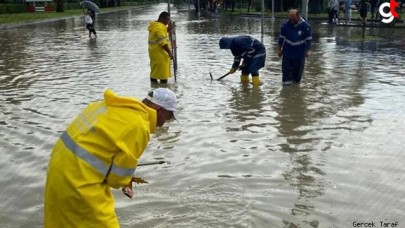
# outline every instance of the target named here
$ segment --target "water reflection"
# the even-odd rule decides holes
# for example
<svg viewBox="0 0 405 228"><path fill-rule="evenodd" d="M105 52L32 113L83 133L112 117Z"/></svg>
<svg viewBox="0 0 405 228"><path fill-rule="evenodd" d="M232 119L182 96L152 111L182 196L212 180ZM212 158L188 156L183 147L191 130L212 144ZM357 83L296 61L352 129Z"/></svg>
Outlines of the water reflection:
<svg viewBox="0 0 405 228"><path fill-rule="evenodd" d="M233 112L229 114L230 118L235 120L239 123L244 123L249 120L255 120L259 118L263 113L262 109L264 104L265 96L264 92L262 91L260 87L247 84L243 84L238 87L234 87L230 89L231 93L231 96L229 100L229 106ZM246 130L247 126L242 126L242 130Z"/></svg>
<svg viewBox="0 0 405 228"><path fill-rule="evenodd" d="M373 192L369 188L370 184L379 187L380 179L374 179L376 172L385 179L394 173L405 173L400 157L395 151L401 151L401 119L404 114L404 88L403 67L405 52L404 30L367 28L363 38L361 28L330 26L313 23L314 39L313 56L308 59L302 85L281 88L281 65L275 51L281 21L265 22L265 41L268 57L263 73L264 86L258 87L240 85L238 76L230 76L222 81L210 81L208 72L212 72L215 79L226 72L233 58L228 52L218 50L218 40L223 35L248 34L260 39L260 22L255 18L241 18L213 17L203 14L199 17L192 13L172 10L177 25L179 67L177 83L170 79L167 87L175 91L179 100L181 124L173 123L157 130L142 158L148 160L168 160L173 163L161 166L137 169L137 173L151 181L150 185L139 187L135 199L129 202L119 191L116 198L118 215L125 227L141 226L206 227L281 227L333 227L333 223L342 219L354 206L358 206L351 216L372 214L376 212L362 206L371 200L366 197L354 203L352 193L362 194L369 190L367 197L377 195L379 199L400 202L403 190L396 176L383 184L388 188L395 185L395 195L384 189L383 193ZM97 20L100 36L96 39L88 39L80 17L39 25L25 26L0 32L0 148L2 155L0 170L5 176L1 181L0 208L7 212L0 215L0 227L42 227L42 196L46 164L52 145L71 118L89 102L100 99L103 90L108 86L123 95L143 97L148 89L164 86L150 84L147 48L147 24L149 20L155 20L161 11L167 9L167 3L141 9L99 15ZM400 214L403 205L393 203L386 207ZM369 162L380 164L383 159L390 166L376 165L371 173L367 166ZM353 160L362 166L346 165ZM350 173L361 173L352 177Z"/></svg>
<svg viewBox="0 0 405 228"><path fill-rule="evenodd" d="M318 197L324 194L326 187L321 178L325 174L313 160L314 145L318 139L311 136L312 130L304 128L315 121L310 113L308 109L307 96L307 92L299 85L285 86L280 90L279 99L279 103L274 107L279 115L274 118L280 122L278 128L282 138L286 138L286 142L281 144L282 151L289 154L291 161L291 165L288 171L283 173L285 180L289 182L291 187L297 190L298 194L297 202L291 210L291 215L298 218L303 216L302 220L308 223L313 227L318 227L319 221L315 220L309 221L304 217L310 216L317 208L309 203L306 199ZM301 222L283 220L284 225L290 227L298 227Z"/></svg>
<svg viewBox="0 0 405 228"><path fill-rule="evenodd" d="M302 151L309 151L298 147L306 144L304 139L303 141L303 137L308 132L302 131L298 127L307 125L309 121L308 116L307 105L304 101L305 96L305 92L298 86L286 86L281 89L279 96L279 104L275 107L274 107L278 114L278 116L274 118L279 121L279 131L283 138L287 141L281 145L282 150L287 153L292 153Z"/></svg>
<svg viewBox="0 0 405 228"><path fill-rule="evenodd" d="M91 53L95 52L98 48L97 41L97 39L90 39L86 42L88 42L88 47Z"/></svg>
<svg viewBox="0 0 405 228"><path fill-rule="evenodd" d="M33 84L37 80L33 77L26 77L25 74L30 72L31 65L29 60L32 56L29 52L25 52L26 48L29 44L28 40L29 38L27 34L20 34L12 30L8 31L1 32L0 43L3 45L0 45L0 75L3 75L0 78L0 91L7 91L11 93L18 88L22 89L26 89ZM15 39L13 38L18 35L20 39ZM10 101L15 101L12 97ZM19 72L24 72L24 74L20 74Z"/></svg>

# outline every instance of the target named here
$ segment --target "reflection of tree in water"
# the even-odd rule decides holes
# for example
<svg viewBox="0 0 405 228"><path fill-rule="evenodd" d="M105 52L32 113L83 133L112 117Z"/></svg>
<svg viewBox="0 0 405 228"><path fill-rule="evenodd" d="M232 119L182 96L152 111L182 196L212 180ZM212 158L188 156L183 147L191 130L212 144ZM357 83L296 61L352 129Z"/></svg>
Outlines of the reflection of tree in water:
<svg viewBox="0 0 405 228"><path fill-rule="evenodd" d="M29 97L16 98L14 92L16 90L24 90L31 86L37 79L33 77L26 77L19 72L23 71L25 69L31 70L29 66L26 59L32 58L32 55L26 52L26 48L29 44L29 36L21 32L20 33L14 30L2 32L0 39L0 89L1 91L0 98L6 100L7 103L18 104L23 100L29 99Z"/></svg>
<svg viewBox="0 0 405 228"><path fill-rule="evenodd" d="M323 171L314 165L312 161L310 152L314 150L313 146L315 142L313 138L309 136L310 130L301 129L312 121L305 100L306 93L300 87L295 85L282 88L280 94L279 103L275 108L279 115L275 118L280 124L278 128L282 138L287 140L280 145L283 152L289 153L292 161L292 168L283 174L284 178L290 183L290 186L297 190L299 194L298 200L317 197L324 194L325 188L324 184L319 181L316 177L321 175L325 175ZM295 204L291 211L291 215L296 216L308 216L315 208L306 200L303 204ZM319 222L315 220L313 221L304 221L312 227L318 227ZM283 224L288 227L298 227L297 225L284 219Z"/></svg>
<svg viewBox="0 0 405 228"><path fill-rule="evenodd" d="M233 34L242 32L246 34L255 34L260 28L260 24L255 19L249 18L243 18L225 17L220 19L216 18L210 18L198 19L188 22L185 27L188 34L218 34L216 33L224 34L224 36L233 36ZM243 31L240 29L243 28Z"/></svg>
<svg viewBox="0 0 405 228"><path fill-rule="evenodd" d="M401 39L396 39L396 37L403 37L403 31L398 31L398 29L390 28L376 27L378 28L373 27L365 29L360 27L344 27L337 30L336 37L336 44L340 47L351 47L359 49L362 52L379 52L384 53L390 55L400 54L400 55L405 53L405 49L401 47Z"/></svg>
<svg viewBox="0 0 405 228"><path fill-rule="evenodd" d="M265 99L263 90L262 92L259 87L249 87L249 85L242 85L239 87L231 89L232 95L229 101L229 105L233 112L227 115L230 119L235 119L237 123L241 123L243 126L236 126L237 130L248 130L252 132L252 127L263 127L263 124L256 119L262 115L263 103ZM248 121L255 121L253 123Z"/></svg>

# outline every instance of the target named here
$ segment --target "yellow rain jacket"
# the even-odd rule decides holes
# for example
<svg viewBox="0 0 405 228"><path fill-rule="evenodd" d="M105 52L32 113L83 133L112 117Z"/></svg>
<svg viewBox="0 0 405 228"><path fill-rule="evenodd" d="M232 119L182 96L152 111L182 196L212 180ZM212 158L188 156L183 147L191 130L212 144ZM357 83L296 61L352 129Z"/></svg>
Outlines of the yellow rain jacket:
<svg viewBox="0 0 405 228"><path fill-rule="evenodd" d="M167 44L171 48L170 44L169 35L167 31L167 27L163 23L155 21L150 21L148 28L149 33L148 46L149 55L150 61L151 72L150 77L156 79L167 79L171 77L170 58L169 54L161 47Z"/></svg>
<svg viewBox="0 0 405 228"><path fill-rule="evenodd" d="M83 227L88 228L119 227L119 223L114 210L114 199L110 188L119 188L129 184L137 165L138 161L149 141L150 135L156 128L157 115L155 110L148 107L138 100L133 98L118 96L108 88L104 94L104 100L92 103L68 126L56 143L53 149L48 166L45 193L44 223L46 228L62 228L66 227L79 228Z"/></svg>

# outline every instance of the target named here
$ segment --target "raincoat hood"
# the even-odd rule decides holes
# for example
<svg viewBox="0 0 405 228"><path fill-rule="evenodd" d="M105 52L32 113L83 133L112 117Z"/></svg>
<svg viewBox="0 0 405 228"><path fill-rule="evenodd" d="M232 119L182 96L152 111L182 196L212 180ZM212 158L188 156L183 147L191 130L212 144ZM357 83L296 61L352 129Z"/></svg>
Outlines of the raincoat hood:
<svg viewBox="0 0 405 228"><path fill-rule="evenodd" d="M220 49L230 49L232 42L233 39L232 38L228 38L224 37L220 39L219 43Z"/></svg>
<svg viewBox="0 0 405 228"><path fill-rule="evenodd" d="M131 97L127 97L119 96L116 94L110 89L106 89L104 93L104 99L107 105L109 106L122 107L126 107L137 111L142 112L149 116L150 128L151 133L154 133L156 129L157 115L156 110L150 108L143 103L139 100Z"/></svg>

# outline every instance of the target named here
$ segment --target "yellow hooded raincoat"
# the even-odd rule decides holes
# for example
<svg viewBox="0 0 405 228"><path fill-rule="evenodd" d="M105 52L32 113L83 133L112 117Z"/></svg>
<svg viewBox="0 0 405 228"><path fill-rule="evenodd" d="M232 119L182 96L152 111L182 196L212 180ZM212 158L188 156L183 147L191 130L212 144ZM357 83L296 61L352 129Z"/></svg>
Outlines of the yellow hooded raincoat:
<svg viewBox="0 0 405 228"><path fill-rule="evenodd" d="M150 77L156 79L167 79L171 76L170 61L170 57L168 53L161 47L168 44L170 50L171 47L166 25L160 22L154 21L150 21L148 28L149 33L148 46L150 61L151 72Z"/></svg>
<svg viewBox="0 0 405 228"><path fill-rule="evenodd" d="M110 90L106 90L104 94L104 101L92 103L70 124L55 144L49 161L45 191L45 203L44 216L45 228L58 228L71 227L75 228L86 227L120 227L114 209L114 200L110 187L119 188L129 184L141 155L149 142L150 136L156 130L156 111L148 107L138 100L133 98L118 96Z"/></svg>

